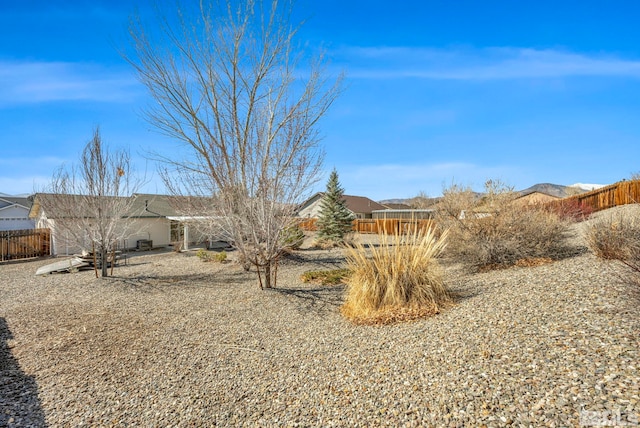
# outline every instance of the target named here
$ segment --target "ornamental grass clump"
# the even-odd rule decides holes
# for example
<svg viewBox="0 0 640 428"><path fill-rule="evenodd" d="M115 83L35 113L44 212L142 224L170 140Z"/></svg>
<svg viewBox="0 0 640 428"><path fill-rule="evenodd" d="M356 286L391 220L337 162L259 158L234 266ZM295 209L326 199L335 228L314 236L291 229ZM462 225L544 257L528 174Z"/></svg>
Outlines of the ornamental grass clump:
<svg viewBox="0 0 640 428"><path fill-rule="evenodd" d="M344 316L356 324L383 324L420 318L438 313L444 307L452 303L452 298L443 281L443 273L437 259L445 247L447 232L438 237L432 228L425 231L417 229L406 235L382 235L380 245L369 249L359 243L346 249L347 267L353 273L346 278L347 288L346 300L341 309Z"/></svg>

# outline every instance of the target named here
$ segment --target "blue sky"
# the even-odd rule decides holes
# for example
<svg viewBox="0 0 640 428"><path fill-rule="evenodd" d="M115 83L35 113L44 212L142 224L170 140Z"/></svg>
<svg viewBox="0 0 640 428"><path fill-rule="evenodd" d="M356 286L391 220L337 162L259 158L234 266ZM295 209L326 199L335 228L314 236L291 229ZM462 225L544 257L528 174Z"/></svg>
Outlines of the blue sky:
<svg viewBox="0 0 640 428"><path fill-rule="evenodd" d="M457 1L297 0L297 16L308 19L300 34L302 42L313 48L323 46L332 60L331 70L344 70L347 75L346 90L321 124L327 174L334 166L347 193L379 199L412 197L421 191L436 197L445 185L454 182L480 189L487 178L499 178L520 190L541 181L569 185L577 182L608 184L640 171L640 25L640 1ZM126 46L126 25L134 6L129 1L22 1L0 3L0 192L10 194L29 193L47 183L57 166L75 161L97 125L107 145L131 149L137 171L146 170L150 180L144 191L163 193L164 187L154 176L155 165L143 156L150 149L170 154L178 145L157 133L141 118L140 109L150 100L117 49ZM143 14L149 6L137 3Z"/></svg>

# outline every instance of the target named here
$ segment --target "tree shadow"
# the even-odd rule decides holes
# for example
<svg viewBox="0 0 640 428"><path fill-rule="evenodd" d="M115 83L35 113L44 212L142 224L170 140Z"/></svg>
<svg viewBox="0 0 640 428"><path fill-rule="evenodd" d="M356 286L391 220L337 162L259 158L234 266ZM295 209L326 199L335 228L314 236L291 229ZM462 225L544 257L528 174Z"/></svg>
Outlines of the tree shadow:
<svg viewBox="0 0 640 428"><path fill-rule="evenodd" d="M17 361L13 356L7 341L13 338L4 317L0 317L0 426L47 427L44 414L38 394L38 387L33 376L29 376L22 372Z"/></svg>
<svg viewBox="0 0 640 428"><path fill-rule="evenodd" d="M336 311L342 304L344 300L344 294L345 286L341 285L331 286L309 288L277 288L269 289L270 292L278 293L296 298L301 304L301 309L304 313L323 314Z"/></svg>
<svg viewBox="0 0 640 428"><path fill-rule="evenodd" d="M119 276L115 275L109 278L138 291L168 291L176 289L211 288L220 288L221 286L236 285L243 285L247 280L250 274L243 271L238 271L234 272L202 273L175 274L173 275L152 274L129 276Z"/></svg>
<svg viewBox="0 0 640 428"><path fill-rule="evenodd" d="M279 263L283 265L309 265L311 264L324 266L328 268L336 268L345 264L345 257L329 254L323 255L319 257L317 254L311 255L296 251L297 252L286 253L279 259Z"/></svg>
<svg viewBox="0 0 640 428"><path fill-rule="evenodd" d="M551 259L558 261L572 258L582 256L590 251L588 247L583 245L566 245L557 251L557 254Z"/></svg>

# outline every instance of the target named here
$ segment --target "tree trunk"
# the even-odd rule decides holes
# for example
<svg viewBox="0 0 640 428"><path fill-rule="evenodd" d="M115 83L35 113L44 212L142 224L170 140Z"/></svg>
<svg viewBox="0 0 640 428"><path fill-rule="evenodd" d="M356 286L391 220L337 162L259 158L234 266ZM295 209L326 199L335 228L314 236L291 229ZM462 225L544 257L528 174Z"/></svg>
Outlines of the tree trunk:
<svg viewBox="0 0 640 428"><path fill-rule="evenodd" d="M101 261L102 277L107 277L108 275L108 270L107 263L108 253L106 248L102 248L101 251Z"/></svg>
<svg viewBox="0 0 640 428"><path fill-rule="evenodd" d="M95 243L93 243L92 248L93 259L93 263L94 271L96 278L98 278L97 261L95 246Z"/></svg>
<svg viewBox="0 0 640 428"><path fill-rule="evenodd" d="M277 274L277 259L273 259L275 260L271 260L265 264L264 281L264 288L276 288L277 284L276 282ZM262 285L262 280L261 283Z"/></svg>
<svg viewBox="0 0 640 428"><path fill-rule="evenodd" d="M270 263L267 263L265 266L265 271L264 275L265 279L264 284L266 285L263 287L268 288L272 288L271 277L271 267Z"/></svg>

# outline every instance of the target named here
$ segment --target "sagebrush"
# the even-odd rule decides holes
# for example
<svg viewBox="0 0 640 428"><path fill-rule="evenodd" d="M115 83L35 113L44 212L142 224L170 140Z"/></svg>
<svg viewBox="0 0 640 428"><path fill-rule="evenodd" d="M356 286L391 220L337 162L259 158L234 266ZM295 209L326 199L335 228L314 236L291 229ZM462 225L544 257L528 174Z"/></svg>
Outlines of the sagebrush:
<svg viewBox="0 0 640 428"><path fill-rule="evenodd" d="M485 193L475 194L471 189L455 185L445 190L436 212L437 224L451 233L447 254L463 262L476 269L497 268L515 265L519 260L548 258L557 259L566 254L570 247L567 240L570 234L569 222L541 205L524 206L514 202L519 195L509 187L498 181L489 180L485 185Z"/></svg>
<svg viewBox="0 0 640 428"><path fill-rule="evenodd" d="M602 259L620 262L624 266L619 272L625 282L640 286L640 205L622 207L614 212L601 215L598 219L593 220L586 232L587 241L590 248L596 256Z"/></svg>

